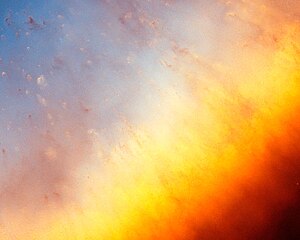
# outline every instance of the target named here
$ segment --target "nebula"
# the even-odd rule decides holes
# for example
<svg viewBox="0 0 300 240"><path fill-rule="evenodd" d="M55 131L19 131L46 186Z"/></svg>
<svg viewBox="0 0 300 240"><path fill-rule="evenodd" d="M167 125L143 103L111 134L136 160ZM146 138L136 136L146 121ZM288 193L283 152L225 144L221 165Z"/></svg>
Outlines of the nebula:
<svg viewBox="0 0 300 240"><path fill-rule="evenodd" d="M123 0L7 1L0 2L0 164L0 239L7 240L63 240L67 239L114 240L156 239L171 240L231 240L250 239L291 240L300 238L300 32L300 4L292 0Z"/></svg>

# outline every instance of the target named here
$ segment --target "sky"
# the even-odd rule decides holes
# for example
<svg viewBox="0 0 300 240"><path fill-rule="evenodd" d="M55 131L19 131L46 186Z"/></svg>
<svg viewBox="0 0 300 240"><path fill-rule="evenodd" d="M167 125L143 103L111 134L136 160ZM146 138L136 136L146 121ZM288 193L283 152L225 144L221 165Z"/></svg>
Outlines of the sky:
<svg viewBox="0 0 300 240"><path fill-rule="evenodd" d="M122 240L146 239L181 240L298 239L300 220L300 161L299 157L300 59L300 5L294 0L114 0L18 1L0 0L0 239L7 240L97 239Z"/></svg>

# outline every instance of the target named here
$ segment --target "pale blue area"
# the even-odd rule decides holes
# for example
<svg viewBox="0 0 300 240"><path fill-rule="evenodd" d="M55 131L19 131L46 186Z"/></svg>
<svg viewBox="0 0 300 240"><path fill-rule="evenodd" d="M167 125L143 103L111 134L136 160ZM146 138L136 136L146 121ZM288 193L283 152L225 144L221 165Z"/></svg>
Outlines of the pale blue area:
<svg viewBox="0 0 300 240"><path fill-rule="evenodd" d="M120 19L130 10L139 15L141 10L148 12L150 18L172 17L181 7L175 4L174 9L164 8L159 3L151 4L146 1L135 5L130 1L116 1L110 5L100 1L89 0L85 1L74 0L62 1L55 0L45 1L24 1L1 1L0 8L0 56L2 60L0 68L0 149L6 149L6 156L10 162L16 162L36 148L30 145L31 139L40 139L41 146L50 140L42 139L46 132L51 138L53 143L73 149L72 142L67 142L64 137L69 121L74 121L74 138L79 138L90 129L94 129L101 134L103 146L108 149L115 145L122 130L124 118L133 124L139 124L154 117L161 103L161 94L156 90L160 88L165 90L175 82L179 82L174 73L161 64L162 52L171 51L170 39L157 37L158 43L153 47L149 46L149 42L155 38L153 30L146 24L142 25L136 15L125 24ZM46 78L47 87L38 86L36 79L42 74ZM47 115L50 111L54 116L55 124L51 125ZM43 106L38 100L39 95L47 101L47 106ZM170 36L168 31L164 32L165 38Z"/></svg>

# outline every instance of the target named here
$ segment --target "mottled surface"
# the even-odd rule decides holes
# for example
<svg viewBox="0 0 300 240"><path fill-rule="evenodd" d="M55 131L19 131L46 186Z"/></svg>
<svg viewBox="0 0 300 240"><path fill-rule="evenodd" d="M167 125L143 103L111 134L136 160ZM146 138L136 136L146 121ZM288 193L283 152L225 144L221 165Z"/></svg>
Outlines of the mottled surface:
<svg viewBox="0 0 300 240"><path fill-rule="evenodd" d="M300 4L295 0L197 0L86 0L48 1L26 0L15 1L3 0L0 5L0 240L8 240L83 240L168 239L231 240L262 239L267 240L300 239L300 115Z"/></svg>

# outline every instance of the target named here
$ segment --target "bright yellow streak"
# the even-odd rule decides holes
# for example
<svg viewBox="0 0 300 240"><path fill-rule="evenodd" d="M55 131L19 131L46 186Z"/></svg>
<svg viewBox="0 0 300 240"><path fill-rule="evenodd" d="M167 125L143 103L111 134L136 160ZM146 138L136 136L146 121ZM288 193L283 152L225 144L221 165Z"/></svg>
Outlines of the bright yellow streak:
<svg viewBox="0 0 300 240"><path fill-rule="evenodd" d="M192 53L184 53L179 60L173 63L178 66L177 73L182 76L190 92L189 96L179 95L171 88L164 91L164 100L169 110L162 109L158 122L152 122L145 126L133 127L128 124L126 139L112 151L100 177L98 169L92 170L88 180L78 181L78 189L82 189L82 202L71 203L63 209L48 213L35 230L26 225L21 231L22 239L57 240L77 239L104 240L165 239L192 239L194 228L213 220L217 222L238 193L239 186L245 182L255 184L263 181L265 164L271 160L267 148L276 138L278 148L288 148L290 142L285 135L289 124L296 121L295 109L299 109L300 83L299 55L300 31L298 26L288 25L280 36L276 48L258 49L252 47L235 56L240 57L235 66L212 64L205 77L197 78L203 70L199 57ZM257 218L258 224L264 223L264 213ZM224 75L225 80L219 78Z"/></svg>
<svg viewBox="0 0 300 240"><path fill-rule="evenodd" d="M193 99L177 96L170 88L164 98L170 108L168 113L162 115L158 122L143 127L143 130L133 129L128 125L128 138L123 141L125 145L116 147L105 167L106 176L104 181L96 175L91 177L93 183L88 183L83 193L84 202L79 206L70 204L69 208L54 213L52 222L40 232L36 232L36 239L121 239L190 239L193 234L192 228L214 218L218 218L228 203L235 197L237 186L245 181L258 182L263 178L264 161L269 161L265 152L271 139L283 137L279 144L282 148L287 144L284 135L286 131L282 122L294 121L292 114L299 105L299 87L298 51L294 41L295 34L299 37L299 29L291 28L281 41L281 48L267 56L268 67L253 75L243 74L243 69L233 73L233 78L243 78L226 90L222 83L212 78L206 79L208 88L204 91L202 87L203 83L197 79L197 74L189 77L188 83L193 89ZM259 53L254 53L252 57L262 59ZM252 66L253 69L259 68L260 61L257 66Z"/></svg>

